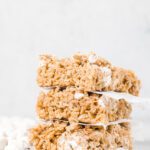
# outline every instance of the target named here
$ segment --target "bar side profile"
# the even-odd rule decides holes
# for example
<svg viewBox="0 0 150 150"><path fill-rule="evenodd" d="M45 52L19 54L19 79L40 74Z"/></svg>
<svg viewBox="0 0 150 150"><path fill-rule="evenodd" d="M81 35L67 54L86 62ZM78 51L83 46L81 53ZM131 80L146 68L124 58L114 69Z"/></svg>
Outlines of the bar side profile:
<svg viewBox="0 0 150 150"><path fill-rule="evenodd" d="M100 127L84 126L73 124L61 123L56 122L49 125L43 124L45 125L40 125L30 130L30 140L32 144L35 148L37 150L106 150L106 149L110 150L125 149L132 150L132 142L130 132L130 128L129 124L123 124L113 125L109 126L106 130Z"/></svg>
<svg viewBox="0 0 150 150"><path fill-rule="evenodd" d="M38 85L42 87L54 87L52 86L61 87L74 86L80 89L84 89L86 91L112 91L125 92L129 93L133 95L137 95L139 94L140 86L140 82L136 76L132 71L127 70L117 67L112 66L108 61L99 57L98 58L95 54L89 55L85 55L77 54L70 58L58 59L53 56L49 55L42 55L41 57L42 65L38 68L38 72L37 81Z"/></svg>
<svg viewBox="0 0 150 150"><path fill-rule="evenodd" d="M132 109L130 104L124 99L114 99L110 97L104 95L96 94L91 92L87 92L79 90L73 87L69 87L65 89L56 88L49 90L46 92L41 92L41 93L38 98L37 107L37 113L40 119L46 120L50 120L57 119L66 120L72 122L79 122L91 124L95 124L102 123L107 124L110 122L115 121L119 119L126 119L130 118L130 116Z"/></svg>

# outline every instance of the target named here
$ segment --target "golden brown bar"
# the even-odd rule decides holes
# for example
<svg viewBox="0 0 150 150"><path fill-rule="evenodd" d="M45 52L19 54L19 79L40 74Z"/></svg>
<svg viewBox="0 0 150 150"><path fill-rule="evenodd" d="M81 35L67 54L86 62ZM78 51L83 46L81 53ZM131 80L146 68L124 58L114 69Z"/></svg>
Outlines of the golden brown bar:
<svg viewBox="0 0 150 150"><path fill-rule="evenodd" d="M134 95L138 95L139 94L140 86L140 81L132 71L127 70L117 67L115 67L112 65L106 60L96 56L95 54L84 55L80 54L75 54L73 57L69 58L57 59L56 57L49 55L42 55L41 57L42 65L39 67L37 81L40 87L51 87L56 86L61 87L74 86L80 89L84 89L86 91L110 91L127 92Z"/></svg>
<svg viewBox="0 0 150 150"><path fill-rule="evenodd" d="M108 126L106 130L104 128L100 127L88 126L84 126L75 124L71 124L62 122L55 122L48 125L46 124L42 124L30 130L30 140L32 144L35 148L37 150L118 150L116 149L132 150L132 142L130 134L130 125L127 123L120 124L116 125L112 125Z"/></svg>
<svg viewBox="0 0 150 150"><path fill-rule="evenodd" d="M122 99L114 99L110 97L90 92L86 92L81 90L79 90L73 87L68 87L64 89L56 88L52 89L47 92L41 92L41 93L38 98L37 107L37 112L40 119L46 120L50 120L57 119L66 120L72 122L79 122L91 124L96 124L101 123L108 124L109 122L116 121L119 119L126 119L130 117L131 111L131 106L126 100Z"/></svg>

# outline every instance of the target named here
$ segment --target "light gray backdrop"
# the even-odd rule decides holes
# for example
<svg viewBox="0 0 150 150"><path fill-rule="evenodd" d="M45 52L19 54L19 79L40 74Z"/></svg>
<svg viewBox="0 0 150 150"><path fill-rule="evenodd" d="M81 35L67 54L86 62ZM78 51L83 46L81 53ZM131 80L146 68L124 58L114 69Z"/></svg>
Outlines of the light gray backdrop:
<svg viewBox="0 0 150 150"><path fill-rule="evenodd" d="M35 116L35 104L39 89L38 89L35 81L36 79L36 70L38 62L38 54L48 52L60 56L69 56L73 53L79 51L83 52L94 51L98 54L110 60L113 64L134 70L138 75L142 81L142 88L141 95L145 97L150 97L150 36L150 0L94 0L16 0L0 0L0 115L14 116L26 116L31 117Z"/></svg>

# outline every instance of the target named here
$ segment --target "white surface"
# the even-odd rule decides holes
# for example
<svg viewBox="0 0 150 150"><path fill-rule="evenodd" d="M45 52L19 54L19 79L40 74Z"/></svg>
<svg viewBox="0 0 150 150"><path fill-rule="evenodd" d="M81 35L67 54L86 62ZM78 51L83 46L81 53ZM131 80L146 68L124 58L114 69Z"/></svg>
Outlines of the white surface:
<svg viewBox="0 0 150 150"><path fill-rule="evenodd" d="M94 0L44 0L0 0L0 114L10 116L35 116L35 105L38 92L37 86L35 82L36 78L36 70L38 62L37 55L41 53L49 52L59 56L68 56L75 52L80 50L84 52L94 50L97 54L107 58L116 65L128 68L134 70L138 75L142 81L142 88L141 95L145 97L150 97L150 69L149 68L150 60L150 0L126 0L122 1L118 0ZM140 115L138 111L136 116Z"/></svg>
<svg viewBox="0 0 150 150"><path fill-rule="evenodd" d="M29 143L28 133L28 129L29 129L35 125L35 123L34 121L30 119L16 118L12 118L0 117L0 150L27 150L27 149L31 150L31 149L33 150L33 148Z"/></svg>
<svg viewBox="0 0 150 150"><path fill-rule="evenodd" d="M150 150L150 142L143 142L139 143L141 142L136 142L134 145L134 150Z"/></svg>

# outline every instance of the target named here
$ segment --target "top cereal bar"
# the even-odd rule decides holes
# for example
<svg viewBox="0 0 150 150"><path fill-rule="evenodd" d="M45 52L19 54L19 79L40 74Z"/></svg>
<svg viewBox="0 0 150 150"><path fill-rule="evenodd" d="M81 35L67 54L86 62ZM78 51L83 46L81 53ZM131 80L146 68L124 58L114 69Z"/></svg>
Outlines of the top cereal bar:
<svg viewBox="0 0 150 150"><path fill-rule="evenodd" d="M92 53L88 55L84 55L80 53L76 54L72 57L59 59L51 55L42 55L40 56L41 64L38 70L37 82L39 86L44 87L62 87L73 86L77 88L81 89L85 91L109 91L124 92L129 93L133 95L138 95L140 90L140 82L134 72L121 68L113 66L110 62L100 57L96 56L96 54Z"/></svg>

